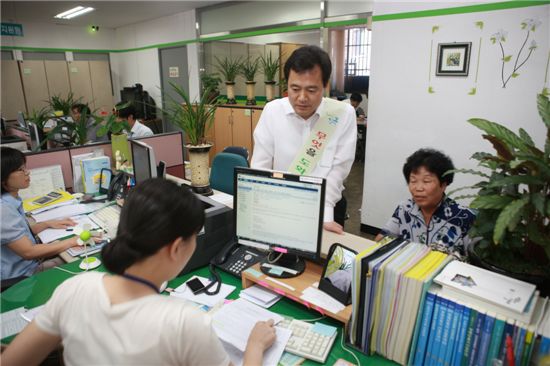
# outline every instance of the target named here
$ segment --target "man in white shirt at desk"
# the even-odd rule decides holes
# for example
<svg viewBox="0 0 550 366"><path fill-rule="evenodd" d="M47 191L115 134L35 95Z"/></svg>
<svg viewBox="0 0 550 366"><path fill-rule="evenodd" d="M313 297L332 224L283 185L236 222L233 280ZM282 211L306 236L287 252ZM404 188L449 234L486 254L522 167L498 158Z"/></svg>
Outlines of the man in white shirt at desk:
<svg viewBox="0 0 550 366"><path fill-rule="evenodd" d="M357 133L355 112L352 105L323 97L324 90L328 85L332 67L328 54L317 46L306 46L295 50L286 63L284 69L285 77L288 83L288 98L274 100L265 106L254 134L255 147L251 163L251 167L287 171L298 174L316 176L326 178L327 182L324 217L324 229L342 234L346 208L345 198L342 198L343 182L350 172L354 159Z"/></svg>
<svg viewBox="0 0 550 366"><path fill-rule="evenodd" d="M151 129L139 122L139 120L134 117L136 113L134 105L131 103L127 105L125 102L119 110L118 108L120 105L117 105L117 114L118 120L126 120L129 125L131 129L128 133L128 138L139 138L144 137L153 136L153 133Z"/></svg>

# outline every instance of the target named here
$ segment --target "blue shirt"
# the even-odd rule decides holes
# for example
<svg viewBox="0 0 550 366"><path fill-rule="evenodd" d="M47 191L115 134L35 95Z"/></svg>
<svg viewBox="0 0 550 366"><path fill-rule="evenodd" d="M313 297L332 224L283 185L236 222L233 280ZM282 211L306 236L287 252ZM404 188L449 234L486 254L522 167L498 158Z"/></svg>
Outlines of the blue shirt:
<svg viewBox="0 0 550 366"><path fill-rule="evenodd" d="M452 247L456 250L463 252L465 248L471 241L467 234L475 219L475 215L473 211L460 205L450 198L445 196L431 218L429 225L426 225L423 215L419 206L415 203L413 199L409 199L399 204L392 216L382 229L381 233L384 235L400 236L413 242L428 244L435 243L443 244L448 247Z"/></svg>
<svg viewBox="0 0 550 366"><path fill-rule="evenodd" d="M37 244L35 238L27 222L22 205L22 201L19 197L15 198L10 193L3 193L0 200L1 214L1 253L1 279L7 279L22 276L31 276L38 265L38 261L34 260L26 260L11 250L7 245L25 236L29 238L33 244Z"/></svg>

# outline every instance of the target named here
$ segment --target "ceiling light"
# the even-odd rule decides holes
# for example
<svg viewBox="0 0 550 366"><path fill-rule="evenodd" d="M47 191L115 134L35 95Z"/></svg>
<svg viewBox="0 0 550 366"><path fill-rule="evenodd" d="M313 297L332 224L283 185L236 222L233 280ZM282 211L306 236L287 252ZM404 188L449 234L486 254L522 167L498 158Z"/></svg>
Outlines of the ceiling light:
<svg viewBox="0 0 550 366"><path fill-rule="evenodd" d="M78 6L74 8L56 15L55 18L66 19L71 19L78 16L85 14L94 10L94 9L95 8Z"/></svg>

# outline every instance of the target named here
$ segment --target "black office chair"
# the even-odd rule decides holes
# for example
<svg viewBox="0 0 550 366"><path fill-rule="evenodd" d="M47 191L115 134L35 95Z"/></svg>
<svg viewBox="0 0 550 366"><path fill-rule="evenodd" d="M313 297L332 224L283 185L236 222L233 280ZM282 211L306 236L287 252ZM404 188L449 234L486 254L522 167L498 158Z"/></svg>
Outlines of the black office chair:
<svg viewBox="0 0 550 366"><path fill-rule="evenodd" d="M2 292L10 287L23 280L27 278L29 278L25 276L21 276L12 278L8 279L5 279L1 280L1 288L0 292Z"/></svg>
<svg viewBox="0 0 550 366"><path fill-rule="evenodd" d="M358 124L357 127L357 135L356 150L356 154L355 159L364 163L365 159L366 137L366 126L362 124Z"/></svg>
<svg viewBox="0 0 550 366"><path fill-rule="evenodd" d="M239 155L243 156L248 162L249 157L249 153L247 148L246 147L234 146L229 146L225 148L224 148L223 152L228 153L230 153Z"/></svg>

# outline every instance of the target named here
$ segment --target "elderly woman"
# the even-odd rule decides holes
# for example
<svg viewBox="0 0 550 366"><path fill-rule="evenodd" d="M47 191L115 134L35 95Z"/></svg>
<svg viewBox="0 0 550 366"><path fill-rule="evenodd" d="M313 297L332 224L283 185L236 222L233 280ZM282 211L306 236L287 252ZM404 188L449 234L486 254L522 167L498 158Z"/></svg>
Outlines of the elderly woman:
<svg viewBox="0 0 550 366"><path fill-rule="evenodd" d="M466 245L470 242L467 234L475 218L473 211L460 205L445 195L445 189L453 182L453 173L443 175L449 170L455 169L451 159L439 151L431 149L420 149L408 157L403 167L403 173L412 197L398 205L392 216L382 229L376 240L380 240L384 235L400 236L411 241L428 244L436 243L441 244L463 253Z"/></svg>

